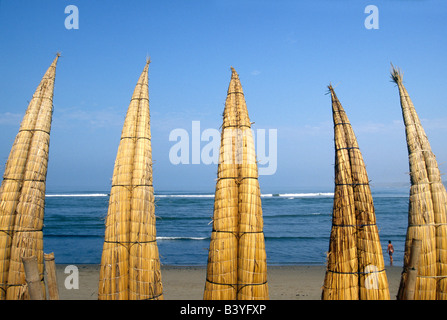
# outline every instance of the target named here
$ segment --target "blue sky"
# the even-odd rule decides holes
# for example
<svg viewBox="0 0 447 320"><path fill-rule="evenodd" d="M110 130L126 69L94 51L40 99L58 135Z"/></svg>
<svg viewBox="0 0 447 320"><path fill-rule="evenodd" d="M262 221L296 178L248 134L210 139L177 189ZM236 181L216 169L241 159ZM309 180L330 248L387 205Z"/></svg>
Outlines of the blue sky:
<svg viewBox="0 0 447 320"><path fill-rule="evenodd" d="M447 1L328 1L217 0L211 1L112 1L42 1L2 0L0 4L0 168L2 172L28 102L57 51L62 54L57 67L47 186L47 191L78 190L108 190L123 122L134 87L149 54L152 61L149 70L149 87L154 168L154 184L156 191L173 190L214 191L217 166L201 164L173 165L169 159L169 150L176 143L168 140L170 132L178 127L191 132L192 121L200 121L201 129L219 129L232 65L239 74L254 129L277 129L277 169L275 174L259 178L262 192L329 191L333 189L334 163L333 134L330 95L325 95L328 83L332 84L354 127L372 186L399 185L409 183L406 143L397 87L389 79L390 62L404 70L405 83L426 131L442 172L447 171L447 152L445 141L447 130L447 91L445 87L447 40ZM365 29L365 6L373 4L379 9L379 29ZM64 22L68 15L64 11L69 4L79 8L79 29L66 30Z"/></svg>

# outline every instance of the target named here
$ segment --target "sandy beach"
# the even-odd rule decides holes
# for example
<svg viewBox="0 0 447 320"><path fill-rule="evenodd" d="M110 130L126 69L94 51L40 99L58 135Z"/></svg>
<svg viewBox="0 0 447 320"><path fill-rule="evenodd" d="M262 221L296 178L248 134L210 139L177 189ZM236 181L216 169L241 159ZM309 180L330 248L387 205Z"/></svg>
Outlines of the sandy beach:
<svg viewBox="0 0 447 320"><path fill-rule="evenodd" d="M271 300L320 300L321 294L321 289L325 274L325 266L315 265L311 266L303 265L295 265L293 266L268 266L268 272L269 294ZM164 296L165 300L202 300L204 289L206 273L206 267L184 267L162 266L162 276ZM99 265L77 265L76 267L79 273L79 288L67 289L64 283L67 281L69 285L74 283L69 282L73 272L65 265L57 265L57 278L59 290L59 295L61 300L97 300L99 272ZM400 280L402 270L401 266L388 267L387 266L386 271L389 283L391 300L395 300Z"/></svg>

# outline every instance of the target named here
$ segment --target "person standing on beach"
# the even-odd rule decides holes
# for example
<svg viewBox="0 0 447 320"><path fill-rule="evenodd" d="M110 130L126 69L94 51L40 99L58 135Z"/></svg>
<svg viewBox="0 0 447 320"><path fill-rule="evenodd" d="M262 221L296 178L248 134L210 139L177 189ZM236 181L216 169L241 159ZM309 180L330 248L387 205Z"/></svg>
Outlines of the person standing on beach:
<svg viewBox="0 0 447 320"><path fill-rule="evenodd" d="M390 259L390 266L394 265L393 264L393 257L392 257L394 250L394 248L391 242L391 240L389 240L388 247L387 246L387 251L389 255Z"/></svg>

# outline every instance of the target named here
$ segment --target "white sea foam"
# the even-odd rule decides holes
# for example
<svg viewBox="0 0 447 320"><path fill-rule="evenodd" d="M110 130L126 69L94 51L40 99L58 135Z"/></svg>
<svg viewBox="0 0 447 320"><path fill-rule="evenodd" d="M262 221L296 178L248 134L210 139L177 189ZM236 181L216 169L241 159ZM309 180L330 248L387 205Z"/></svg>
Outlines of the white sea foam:
<svg viewBox="0 0 447 320"><path fill-rule="evenodd" d="M291 199L301 197L332 197L335 193L291 193L275 194L269 193L271 194L261 194L261 197L283 197ZM155 197L162 198L214 198L215 194L156 194ZM106 193L82 193L78 194L46 194L46 197L106 197L109 195Z"/></svg>
<svg viewBox="0 0 447 320"><path fill-rule="evenodd" d="M332 193L290 193L286 194L281 194L278 196L287 197L317 197L322 196L324 197L331 196L335 195Z"/></svg>
<svg viewBox="0 0 447 320"><path fill-rule="evenodd" d="M334 196L334 193L286 193L282 194L264 194L261 196L266 197L283 197L291 199L299 197L330 197Z"/></svg>
<svg viewBox="0 0 447 320"><path fill-rule="evenodd" d="M163 195L157 195L156 193L155 197L164 198L201 198L213 198L214 196L215 195L205 194L196 195L186 194L181 194Z"/></svg>
<svg viewBox="0 0 447 320"><path fill-rule="evenodd" d="M292 199L294 198L301 197L331 197L335 194L333 193L293 193L275 194L269 193L271 194L261 194L261 197L284 197ZM214 198L215 194L168 194L164 195L155 195L156 197L163 198Z"/></svg>
<svg viewBox="0 0 447 320"><path fill-rule="evenodd" d="M204 237L168 237L164 236L166 237L156 237L157 240L204 240L208 238Z"/></svg>
<svg viewBox="0 0 447 320"><path fill-rule="evenodd" d="M108 194L102 193L93 193L89 194L47 194L44 196L49 197L104 197L108 196Z"/></svg>

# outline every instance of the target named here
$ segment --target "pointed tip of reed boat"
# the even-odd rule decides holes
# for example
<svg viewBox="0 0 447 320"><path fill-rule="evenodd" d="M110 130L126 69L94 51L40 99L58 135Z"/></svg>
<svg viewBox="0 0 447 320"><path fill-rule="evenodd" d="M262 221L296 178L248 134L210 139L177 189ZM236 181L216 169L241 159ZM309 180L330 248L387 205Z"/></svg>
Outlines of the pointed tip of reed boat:
<svg viewBox="0 0 447 320"><path fill-rule="evenodd" d="M146 62L145 66L143 70L143 74L142 75L145 73L147 74L149 67L150 62L151 64L151 59L149 55L148 54L146 58Z"/></svg>
<svg viewBox="0 0 447 320"><path fill-rule="evenodd" d="M61 52L59 50L57 53L56 51L56 56L53 61L52 64L54 66L57 64L58 60L61 56Z"/></svg>
<svg viewBox="0 0 447 320"><path fill-rule="evenodd" d="M230 66L232 72L231 77L232 80L237 80L237 81L239 80L239 76L234 67L232 66Z"/></svg>
<svg viewBox="0 0 447 320"><path fill-rule="evenodd" d="M328 92L327 90L326 95L330 94L331 96L332 101L338 100L338 98L337 98L334 88L338 85L333 86L331 82L327 87L328 88Z"/></svg>
<svg viewBox="0 0 447 320"><path fill-rule="evenodd" d="M331 81L328 86L327 85L328 91L325 93L327 94L331 93L334 97L335 93L335 89L339 84L338 82L337 84L333 86Z"/></svg>
<svg viewBox="0 0 447 320"><path fill-rule="evenodd" d="M400 68L395 67L391 62L391 69L390 74L391 72L391 77L392 81L396 83L397 84L400 82L402 82L403 74L403 73Z"/></svg>

